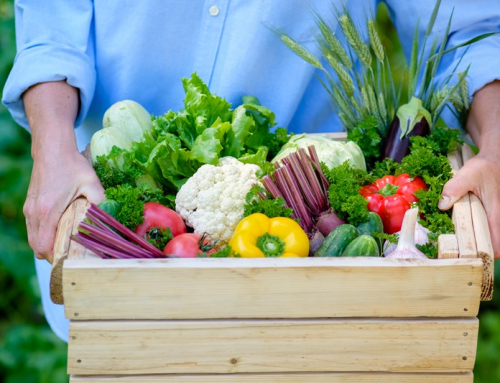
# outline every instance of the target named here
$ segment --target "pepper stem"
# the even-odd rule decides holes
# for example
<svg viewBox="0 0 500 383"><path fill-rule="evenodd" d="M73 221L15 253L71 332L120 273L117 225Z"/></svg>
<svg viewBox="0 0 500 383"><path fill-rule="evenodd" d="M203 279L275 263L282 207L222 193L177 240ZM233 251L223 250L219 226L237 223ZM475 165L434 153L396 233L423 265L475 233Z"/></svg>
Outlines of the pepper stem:
<svg viewBox="0 0 500 383"><path fill-rule="evenodd" d="M257 247L261 250L265 257L280 257L284 252L285 244L279 237L271 235L268 232L257 239Z"/></svg>
<svg viewBox="0 0 500 383"><path fill-rule="evenodd" d="M398 185L394 185L389 183L387 183L383 188L379 189L377 193L385 197L390 196L395 194L399 187Z"/></svg>

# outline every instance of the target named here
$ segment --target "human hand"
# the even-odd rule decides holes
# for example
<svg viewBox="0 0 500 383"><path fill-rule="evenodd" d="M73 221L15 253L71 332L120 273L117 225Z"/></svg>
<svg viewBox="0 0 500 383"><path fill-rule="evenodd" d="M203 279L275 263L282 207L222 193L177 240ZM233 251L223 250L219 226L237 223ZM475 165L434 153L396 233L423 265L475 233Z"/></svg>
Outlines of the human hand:
<svg viewBox="0 0 500 383"><path fill-rule="evenodd" d="M452 207L454 203L468 192L471 192L481 199L487 215L495 259L500 259L500 155L498 151L490 152L486 151L480 153L465 163L452 179L445 184L442 194L443 198L439 203L439 208L443 210L447 210Z"/></svg>
<svg viewBox="0 0 500 383"><path fill-rule="evenodd" d="M104 190L90 163L75 149L59 151L55 150L38 155L34 160L32 173L26 201L23 209L26 219L29 243L37 258L52 261L54 244L57 225L63 213L72 201L81 196L85 196L90 202L97 203L105 199Z"/></svg>

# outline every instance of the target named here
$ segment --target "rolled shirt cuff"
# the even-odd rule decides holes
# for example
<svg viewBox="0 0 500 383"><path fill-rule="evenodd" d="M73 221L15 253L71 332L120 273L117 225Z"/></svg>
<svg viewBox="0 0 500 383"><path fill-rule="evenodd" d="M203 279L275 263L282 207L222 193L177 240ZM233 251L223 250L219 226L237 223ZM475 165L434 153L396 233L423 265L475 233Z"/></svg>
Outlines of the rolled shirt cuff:
<svg viewBox="0 0 500 383"><path fill-rule="evenodd" d="M78 89L80 94L80 108L76 119L75 126L81 125L87 114L94 94L96 77L94 64L86 53L67 47L57 47L45 45L39 45L21 50L16 57L14 65L5 85L2 102L9 110L15 121L20 125L29 130L29 126L22 98L22 94L30 87L38 83L66 80L68 84Z"/></svg>

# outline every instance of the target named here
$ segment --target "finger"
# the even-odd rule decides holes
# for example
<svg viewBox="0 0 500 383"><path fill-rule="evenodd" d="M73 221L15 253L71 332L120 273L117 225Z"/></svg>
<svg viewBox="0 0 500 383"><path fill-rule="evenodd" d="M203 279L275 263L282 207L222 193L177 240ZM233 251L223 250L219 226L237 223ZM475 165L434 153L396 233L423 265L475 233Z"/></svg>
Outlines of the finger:
<svg viewBox="0 0 500 383"><path fill-rule="evenodd" d="M35 257L38 259L44 259L44 257L35 251L36 247L37 239L37 232L38 224L34 224L34 218L33 220L34 212L34 204L32 200L29 195L28 196L23 207L23 213L25 218L27 233L28 242L31 248L34 252Z"/></svg>
<svg viewBox="0 0 500 383"><path fill-rule="evenodd" d="M98 204L107 198L105 196L104 189L100 183L94 182L96 183L88 184L82 187L79 194L84 196L88 201L95 204Z"/></svg>
<svg viewBox="0 0 500 383"><path fill-rule="evenodd" d="M52 263L53 257L53 248L55 240L57 225L63 212L62 207L55 203L56 202L51 203L45 200L40 199L36 210L37 214L36 216L38 220L37 234L35 246L34 250L36 255L37 254Z"/></svg>
<svg viewBox="0 0 500 383"><path fill-rule="evenodd" d="M492 205L484 204L484 206L487 216L488 221L491 240L495 259L500 259L500 231L497 229L500 228L500 217L498 214L500 207L499 203L493 203Z"/></svg>
<svg viewBox="0 0 500 383"><path fill-rule="evenodd" d="M495 259L498 260L500 259L500 234L499 232L494 230L490 230L491 239L494 253ZM496 219L494 219L492 225L494 227L499 227L500 223L500 220Z"/></svg>
<svg viewBox="0 0 500 383"><path fill-rule="evenodd" d="M472 180L469 172L467 172L465 168L462 168L455 176L446 183L443 189L442 194L442 198L438 204L439 209L443 210L447 210L451 208L457 200L458 200L470 191L472 191L474 184Z"/></svg>

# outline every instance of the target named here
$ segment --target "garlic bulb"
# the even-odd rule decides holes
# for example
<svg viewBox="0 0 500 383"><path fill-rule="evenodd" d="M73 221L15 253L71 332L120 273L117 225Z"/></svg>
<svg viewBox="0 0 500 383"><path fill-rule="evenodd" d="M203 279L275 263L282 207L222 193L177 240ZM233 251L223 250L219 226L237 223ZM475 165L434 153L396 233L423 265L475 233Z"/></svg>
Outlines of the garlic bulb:
<svg viewBox="0 0 500 383"><path fill-rule="evenodd" d="M413 259L427 259L427 256L415 247L415 232L418 214L418 208L413 208L406 211L403 221L396 249L389 253L385 258Z"/></svg>
<svg viewBox="0 0 500 383"><path fill-rule="evenodd" d="M417 221L415 229L415 235L414 239L415 245L424 245L429 242L428 238L429 230L421 225ZM383 248L383 252L384 256L387 255L396 249L397 245L398 244L390 242L385 240ZM401 231L395 233L399 236Z"/></svg>

